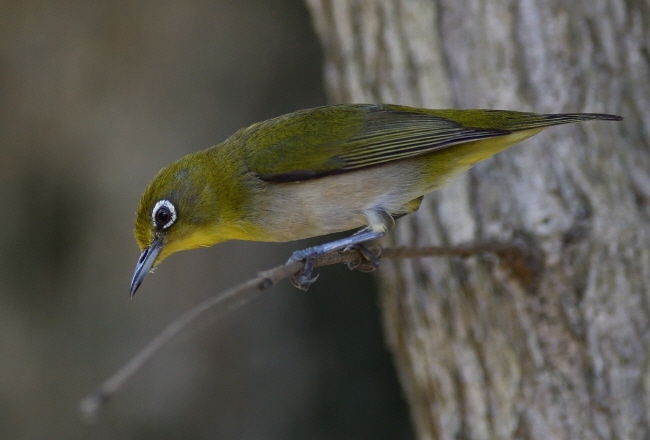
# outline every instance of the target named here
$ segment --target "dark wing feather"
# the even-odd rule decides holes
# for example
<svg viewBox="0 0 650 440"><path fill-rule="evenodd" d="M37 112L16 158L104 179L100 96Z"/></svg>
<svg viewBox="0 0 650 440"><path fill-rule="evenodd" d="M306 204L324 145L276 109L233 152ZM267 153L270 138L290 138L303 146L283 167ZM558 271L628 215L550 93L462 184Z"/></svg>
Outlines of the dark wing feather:
<svg viewBox="0 0 650 440"><path fill-rule="evenodd" d="M337 105L304 110L256 124L234 136L245 145L248 169L264 180L279 182L299 181L371 166L383 164L424 154L463 143L502 136L518 131L588 120L621 120L618 116L599 114L552 114L548 115L498 110L433 110L391 105Z"/></svg>
<svg viewBox="0 0 650 440"><path fill-rule="evenodd" d="M408 107L365 105L320 107L257 124L239 135L239 140L245 144L249 150L247 163L250 170L266 181L287 182L311 179L416 156L453 145L508 134L507 130L465 127L455 121L439 116L408 111Z"/></svg>
<svg viewBox="0 0 650 440"><path fill-rule="evenodd" d="M452 120L437 116L394 111L385 111L370 114L361 132L347 140L345 148L338 156L345 164L340 170L350 170L375 165L428 153L457 144L509 134L508 130L465 127Z"/></svg>

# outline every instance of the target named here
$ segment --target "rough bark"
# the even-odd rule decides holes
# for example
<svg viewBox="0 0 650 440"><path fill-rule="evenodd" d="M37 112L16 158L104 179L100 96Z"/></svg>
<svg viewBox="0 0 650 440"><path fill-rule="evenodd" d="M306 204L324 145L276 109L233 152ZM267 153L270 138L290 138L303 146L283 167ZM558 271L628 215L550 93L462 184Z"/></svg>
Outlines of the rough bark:
<svg viewBox="0 0 650 440"><path fill-rule="evenodd" d="M466 259L425 259L384 264L380 271L386 338L394 355L418 438L640 439L650 437L649 301L650 265L650 118L650 4L641 0L496 0L394 0L307 0L317 31L326 51L325 70L328 91L333 102L386 102L428 107L495 108L544 112L607 112L626 116L623 123L595 123L553 128L481 164L442 191L428 197L418 213L401 220L392 238L398 244L414 246L523 237L542 253L543 269L534 283L522 279L507 265L487 255Z"/></svg>

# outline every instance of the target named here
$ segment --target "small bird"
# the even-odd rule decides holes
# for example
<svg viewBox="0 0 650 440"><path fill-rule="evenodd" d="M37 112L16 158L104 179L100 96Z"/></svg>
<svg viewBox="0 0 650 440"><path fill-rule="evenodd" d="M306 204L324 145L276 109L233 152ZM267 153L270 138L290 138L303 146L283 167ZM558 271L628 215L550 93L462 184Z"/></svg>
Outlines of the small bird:
<svg viewBox="0 0 650 440"><path fill-rule="evenodd" d="M593 120L621 121L621 116L588 113L544 114L497 110L422 109L396 105L357 104L324 106L295 112L257 123L240 130L219 145L186 156L162 169L148 186L138 205L135 223L135 238L142 251L131 283L130 294L134 294L149 271L167 257L178 251L209 246L229 240L283 242L361 228L351 236L293 253L289 261L305 260L305 268L292 281L305 290L316 279L311 277L311 260L319 254L356 247L376 266L378 259L363 247L364 242L384 236L395 225L395 219L417 211L425 194L441 188L454 176L483 160L554 125Z"/></svg>

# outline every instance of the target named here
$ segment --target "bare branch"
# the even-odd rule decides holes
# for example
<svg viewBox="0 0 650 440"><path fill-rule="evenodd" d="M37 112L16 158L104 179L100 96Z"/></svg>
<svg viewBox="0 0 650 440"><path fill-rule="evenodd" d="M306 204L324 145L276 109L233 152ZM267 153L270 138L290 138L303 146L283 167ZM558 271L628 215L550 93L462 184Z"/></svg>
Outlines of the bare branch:
<svg viewBox="0 0 650 440"><path fill-rule="evenodd" d="M302 269L304 262L296 261L261 272L255 277L209 298L187 311L172 322L146 346L100 386L98 390L82 399L79 408L86 420L93 421L102 406L172 339L205 312L217 306L223 306L222 311L226 313L244 305L272 286L298 272ZM387 249L375 248L369 249L385 258L417 258L431 256L456 256L465 257L486 252L494 253L510 261L508 254L526 258L528 254L526 247L500 242L485 242L449 247L402 248L391 248ZM341 263L358 262L362 257L358 250L353 249L344 253L334 252L315 257L313 267L319 267Z"/></svg>

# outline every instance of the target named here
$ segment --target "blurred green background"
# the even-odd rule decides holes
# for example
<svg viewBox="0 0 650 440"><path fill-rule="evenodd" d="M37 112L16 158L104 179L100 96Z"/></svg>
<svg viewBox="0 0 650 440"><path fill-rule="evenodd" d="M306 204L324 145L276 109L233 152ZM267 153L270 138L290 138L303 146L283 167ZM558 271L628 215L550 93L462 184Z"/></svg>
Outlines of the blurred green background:
<svg viewBox="0 0 650 440"><path fill-rule="evenodd" d="M160 168L185 154L218 143L242 126L297 109L324 104L321 52L304 5L299 0L194 1L183 2L39 1L0 1L0 439L139 439L212 438L235 439L412 439L408 417L383 338L372 277L335 267L319 270L321 278L307 294L284 283L226 318L201 323L168 346L110 402L95 425L85 425L77 412L77 403L139 350L170 321L199 301L262 270L284 262L291 252L311 243L266 244L237 242L173 256L148 278L132 301L127 290L139 252L131 234L135 208L144 187Z"/></svg>

